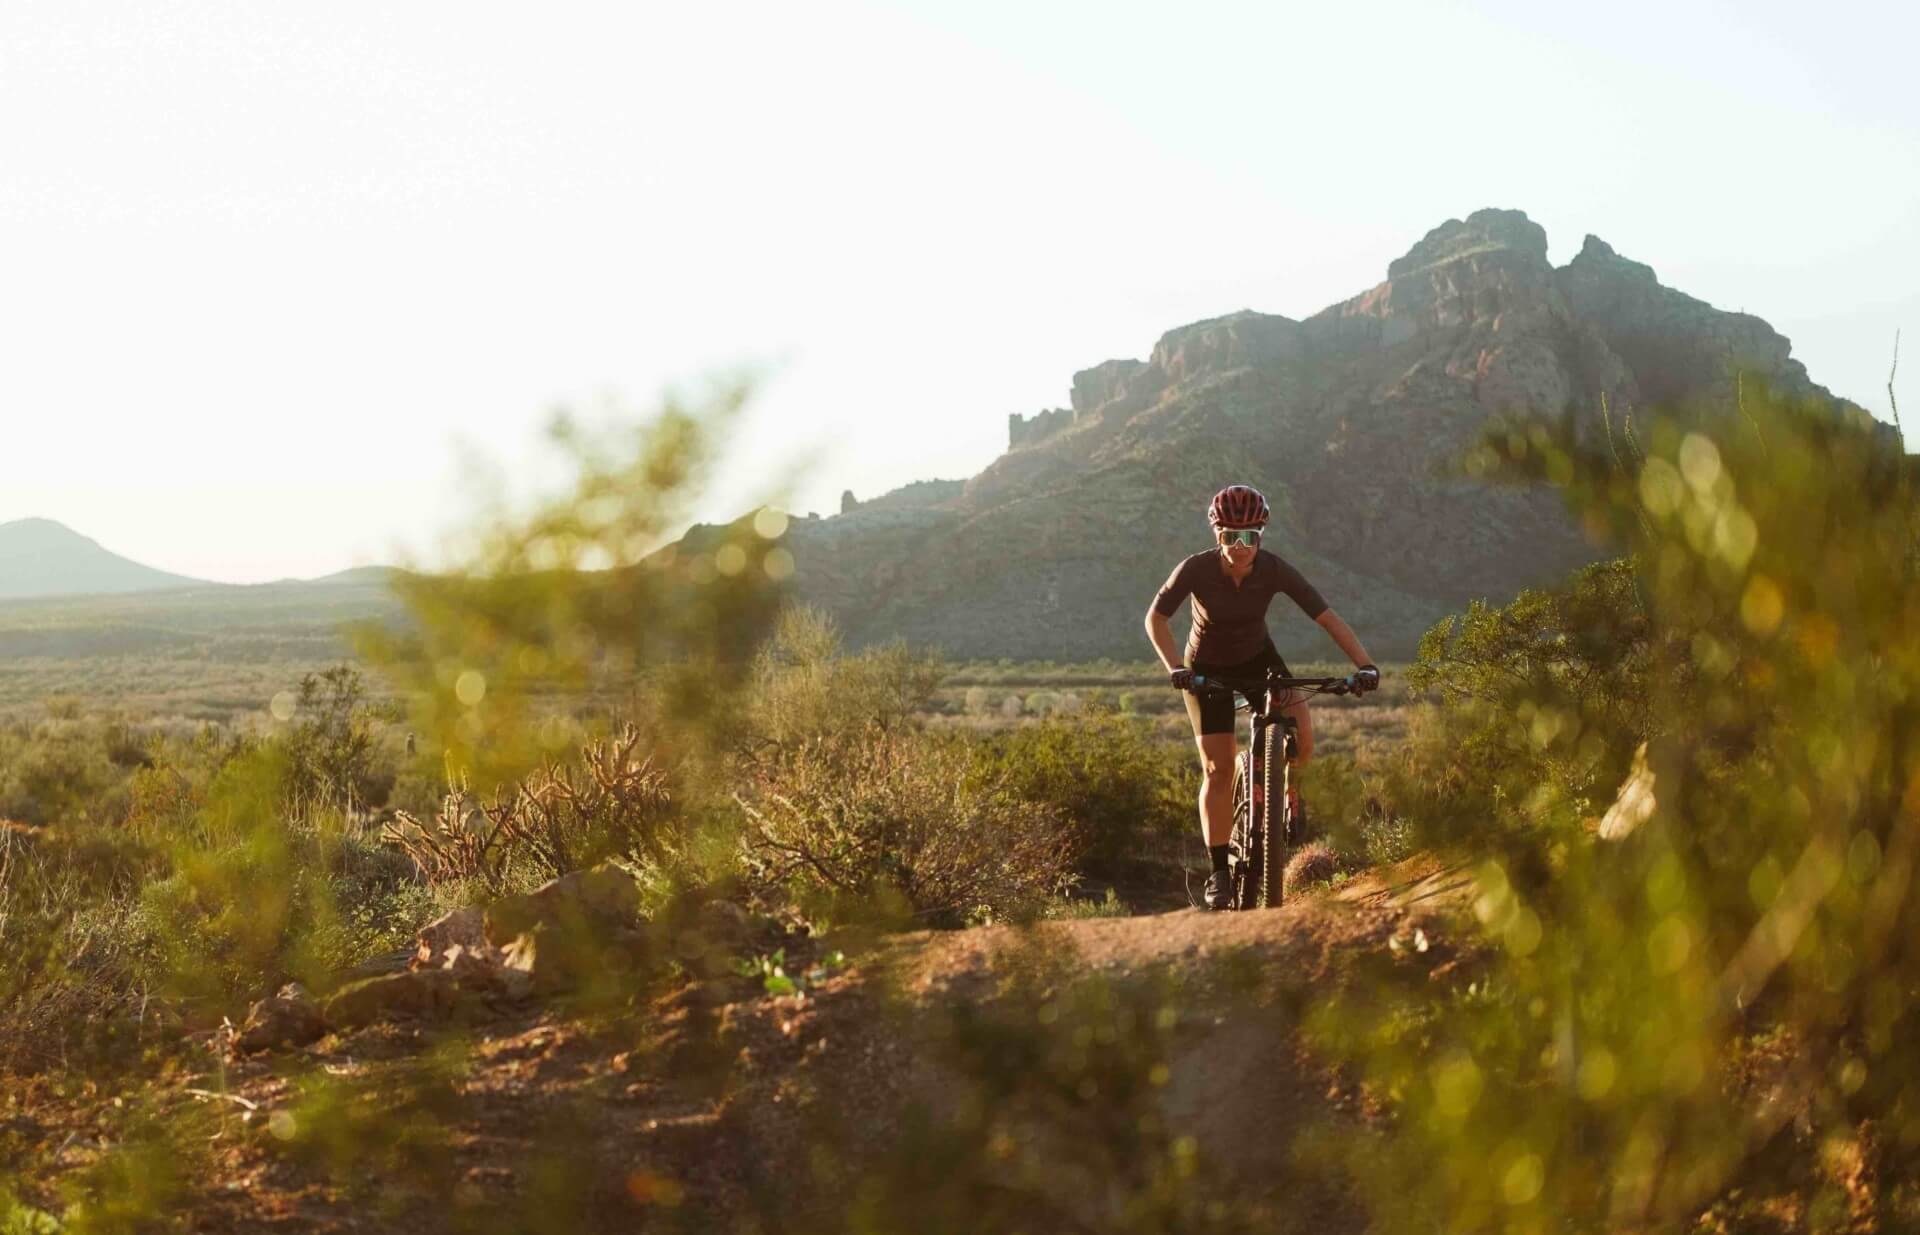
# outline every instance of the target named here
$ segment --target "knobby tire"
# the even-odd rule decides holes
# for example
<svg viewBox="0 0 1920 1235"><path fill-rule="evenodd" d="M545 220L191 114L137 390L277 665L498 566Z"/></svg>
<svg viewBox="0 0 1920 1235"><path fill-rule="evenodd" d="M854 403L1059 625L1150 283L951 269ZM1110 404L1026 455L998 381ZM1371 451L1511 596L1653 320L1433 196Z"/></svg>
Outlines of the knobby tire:
<svg viewBox="0 0 1920 1235"><path fill-rule="evenodd" d="M1234 823L1229 842L1232 866L1232 906L1235 910L1250 907L1254 895L1248 885L1253 848L1250 763L1251 751L1235 757L1234 802Z"/></svg>
<svg viewBox="0 0 1920 1235"><path fill-rule="evenodd" d="M1276 724L1267 728L1266 741L1269 747L1278 746L1278 758L1270 749L1264 761L1264 798L1261 823L1260 907L1280 907L1284 893L1284 873L1287 856L1288 766L1285 728ZM1280 735L1278 743L1274 740L1276 732Z"/></svg>

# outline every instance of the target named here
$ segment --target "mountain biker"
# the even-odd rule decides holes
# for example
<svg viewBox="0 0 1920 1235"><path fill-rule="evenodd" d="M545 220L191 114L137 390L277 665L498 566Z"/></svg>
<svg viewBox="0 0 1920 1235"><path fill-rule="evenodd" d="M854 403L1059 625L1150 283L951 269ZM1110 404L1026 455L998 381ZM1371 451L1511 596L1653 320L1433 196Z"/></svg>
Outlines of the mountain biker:
<svg viewBox="0 0 1920 1235"><path fill-rule="evenodd" d="M1233 823L1233 770L1236 753L1235 712L1232 692L1199 694L1191 689L1196 674L1232 687L1254 703L1268 669L1291 677L1268 632L1265 615L1274 596L1283 592L1314 620L1357 666L1356 691L1376 688L1380 675L1355 634L1291 564L1258 546L1270 514L1266 500L1256 489L1236 483L1217 492L1207 511L1216 546L1180 561L1146 612L1145 628L1175 688L1182 689L1203 767L1199 814L1212 865L1203 898L1208 909L1226 909L1232 902L1227 849ZM1307 701L1296 692L1288 692L1278 703L1298 725L1295 767L1309 761L1314 745ZM1173 638L1170 620L1182 601L1192 598L1192 628L1183 662Z"/></svg>

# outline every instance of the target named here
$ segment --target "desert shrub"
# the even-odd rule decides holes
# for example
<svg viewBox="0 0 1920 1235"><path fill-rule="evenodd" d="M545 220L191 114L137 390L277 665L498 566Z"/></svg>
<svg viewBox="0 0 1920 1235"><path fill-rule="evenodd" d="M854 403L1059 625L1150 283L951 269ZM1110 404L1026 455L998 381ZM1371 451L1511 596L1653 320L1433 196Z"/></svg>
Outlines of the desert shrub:
<svg viewBox="0 0 1920 1235"><path fill-rule="evenodd" d="M1042 916L1050 920L1084 920L1106 918L1124 918L1132 915L1133 910L1125 901L1121 900L1115 887L1108 887L1103 897L1096 899L1089 897L1060 897L1047 906Z"/></svg>
<svg viewBox="0 0 1920 1235"><path fill-rule="evenodd" d="M1557 587L1526 590L1503 608L1475 601L1463 616L1445 618L1424 636L1407 684L1442 705L1417 714L1398 777L1399 809L1439 828L1455 820L1469 833L1504 803L1551 798L1583 814L1618 784L1634 747L1649 736L1660 713L1653 694L1657 631L1648 614L1632 561L1617 559L1587 567ZM1689 690L1692 674L1687 659L1668 647L1659 656L1672 669L1658 684L1667 701Z"/></svg>
<svg viewBox="0 0 1920 1235"><path fill-rule="evenodd" d="M99 1010L118 1001L125 984L92 980L88 967L72 963L77 954L85 958L90 931L76 925L76 910L93 903L79 873L68 868L48 847L46 834L0 827L0 1018L9 1028L0 1045L0 1063L34 1058L47 1046L80 1034Z"/></svg>
<svg viewBox="0 0 1920 1235"><path fill-rule="evenodd" d="M287 754L286 795L288 812L297 819L317 810L353 811L381 804L393 787L396 771L379 765L375 709L367 702L365 686L359 671L343 663L316 674L303 674L291 704L292 710L282 741Z"/></svg>
<svg viewBox="0 0 1920 1235"><path fill-rule="evenodd" d="M497 895L517 883L539 882L614 856L656 866L669 863L681 831L666 773L639 749L643 739L638 727L627 722L612 736L588 741L572 760L551 760L520 783L496 789L486 801L475 796L461 773L453 772L441 809L426 823L403 811L382 828L382 840L408 855L429 885L476 882Z"/></svg>
<svg viewBox="0 0 1920 1235"><path fill-rule="evenodd" d="M171 873L141 888L130 920L142 984L194 1007L229 1013L292 978L322 990L334 985L342 970L370 955L400 947L435 909L433 898L416 881L410 864L367 839L338 827L288 823L269 816L243 834L210 846L183 848L174 854Z"/></svg>
<svg viewBox="0 0 1920 1235"><path fill-rule="evenodd" d="M1518 640L1488 613L1464 663L1458 631L1428 645L1446 675L1484 681L1488 694L1447 703L1458 804L1434 794L1422 808L1423 835L1476 844L1474 908L1486 970L1468 991L1437 997L1420 966L1388 968L1321 1009L1321 1041L1362 1061L1373 1085L1401 1106L1396 1134L1352 1145L1356 1174L1371 1185L1383 1229L1681 1230L1711 1205L1718 1230L1757 1222L1781 1179L1808 1176L1815 1202L1853 1204L1805 1163L1856 1161L1859 1202L1874 1211L1920 1148L1919 901L1912 884L1920 847L1920 643L1913 463L1857 411L1748 395L1743 415L1654 421L1641 454L1561 424L1500 427L1469 460L1476 471L1541 478L1564 489L1585 527L1622 549L1626 564L1588 571ZM1786 1057L1745 1049L1761 1033L1794 1044ZM1533 637L1564 625L1566 643Z"/></svg>
<svg viewBox="0 0 1920 1235"><path fill-rule="evenodd" d="M1072 720L1051 720L980 736L970 744L973 777L1005 784L1021 798L1058 808L1086 841L1085 866L1101 874L1138 853L1147 837L1177 835L1193 822L1198 773L1191 752L1156 740L1146 724L1103 710Z"/></svg>
<svg viewBox="0 0 1920 1235"><path fill-rule="evenodd" d="M1365 803L1357 822L1358 846L1345 852L1357 853L1367 865L1381 866L1399 862L1411 856L1417 849L1412 820L1376 798Z"/></svg>
<svg viewBox="0 0 1920 1235"><path fill-rule="evenodd" d="M72 824L102 823L116 818L123 811L122 796L129 769L111 758L108 726L99 720L53 717L28 728L16 727L0 751L0 817L33 824Z"/></svg>
<svg viewBox="0 0 1920 1235"><path fill-rule="evenodd" d="M844 743L814 741L757 762L741 803L748 819L742 854L751 879L767 892L786 892L818 914L843 916L895 904L920 921L942 925L1034 914L1068 881L1079 846L1073 825L1057 808L1020 797L1004 780L982 776L964 745L921 733L877 733L868 740Z"/></svg>
<svg viewBox="0 0 1920 1235"><path fill-rule="evenodd" d="M136 834L159 837L173 836L188 828L205 803L205 789L179 768L167 763L137 770L131 778L128 787L128 829Z"/></svg>
<svg viewBox="0 0 1920 1235"><path fill-rule="evenodd" d="M317 813L306 822L290 822L282 813L286 752L271 742L236 756L227 742L197 740L183 748L161 744L153 767L134 771L126 823L0 831L0 1012L11 1029L3 1053L28 1059L112 1044L127 1015L156 997L164 1007L200 1016L232 1012L288 975L325 986L334 970L402 942L433 908L405 860L342 828L339 816ZM141 1023L170 1023L158 1008Z"/></svg>
<svg viewBox="0 0 1920 1235"><path fill-rule="evenodd" d="M855 653L844 652L835 623L826 614L802 606L783 610L771 635L753 663L751 702L743 728L753 741L784 745L817 740L841 741L866 732L889 733L912 727L928 706L945 670L939 659L896 642Z"/></svg>

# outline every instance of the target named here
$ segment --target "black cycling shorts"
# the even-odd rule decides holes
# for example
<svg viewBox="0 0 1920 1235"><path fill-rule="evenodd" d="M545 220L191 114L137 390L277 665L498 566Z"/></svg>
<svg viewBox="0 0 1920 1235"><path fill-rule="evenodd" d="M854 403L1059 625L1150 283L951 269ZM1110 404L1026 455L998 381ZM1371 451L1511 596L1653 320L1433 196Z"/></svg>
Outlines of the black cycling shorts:
<svg viewBox="0 0 1920 1235"><path fill-rule="evenodd" d="M1287 677L1292 675L1273 643L1269 642L1255 657L1231 666L1214 666L1196 662L1191 667L1197 675L1225 684L1252 703L1256 703L1255 693L1264 689L1264 681L1269 669ZM1183 692L1186 708L1196 736L1236 732L1234 695L1226 692L1194 692Z"/></svg>

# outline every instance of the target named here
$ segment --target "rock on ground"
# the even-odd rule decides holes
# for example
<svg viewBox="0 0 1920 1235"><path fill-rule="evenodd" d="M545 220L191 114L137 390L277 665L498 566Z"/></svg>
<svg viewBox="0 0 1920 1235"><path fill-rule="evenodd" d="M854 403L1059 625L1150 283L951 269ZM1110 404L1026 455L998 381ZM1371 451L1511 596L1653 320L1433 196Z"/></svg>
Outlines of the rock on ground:
<svg viewBox="0 0 1920 1235"><path fill-rule="evenodd" d="M488 907L484 915L484 940L490 945L501 949L538 925L567 930L612 930L635 924L639 915L639 889L631 875L611 862L568 873L527 894L505 897Z"/></svg>
<svg viewBox="0 0 1920 1235"><path fill-rule="evenodd" d="M328 1029L320 1008L299 983L292 983L282 988L277 995L253 1003L247 1018L234 1043L236 1049L244 1053L301 1046L322 1037Z"/></svg>
<svg viewBox="0 0 1920 1235"><path fill-rule="evenodd" d="M443 1017L452 1011L458 992L458 980L450 970L413 970L354 982L340 988L326 1001L323 1014L328 1025L335 1030L353 1029L379 1021L413 1017Z"/></svg>
<svg viewBox="0 0 1920 1235"><path fill-rule="evenodd" d="M447 966L448 954L452 948L462 948L470 953L483 952L488 946L485 932L486 910L476 906L467 906L449 912L421 929L416 936L416 946L411 967L417 969L439 969Z"/></svg>

